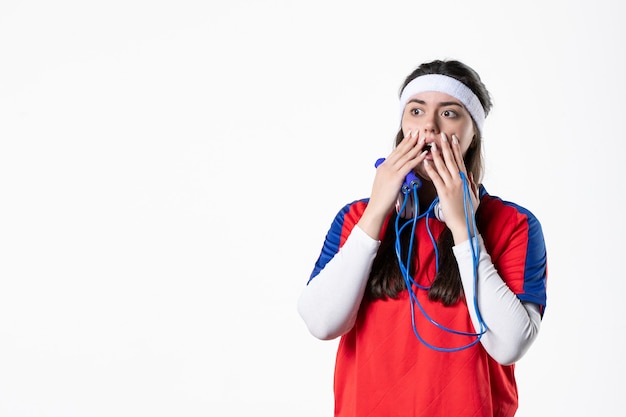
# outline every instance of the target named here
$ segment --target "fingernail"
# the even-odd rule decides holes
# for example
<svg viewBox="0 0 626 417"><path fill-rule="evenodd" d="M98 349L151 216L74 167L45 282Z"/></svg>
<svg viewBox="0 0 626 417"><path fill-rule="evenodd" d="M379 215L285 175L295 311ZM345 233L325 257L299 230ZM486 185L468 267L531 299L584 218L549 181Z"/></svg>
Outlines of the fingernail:
<svg viewBox="0 0 626 417"><path fill-rule="evenodd" d="M436 151L437 149L436 144L437 143L433 142L431 144L431 151Z"/></svg>
<svg viewBox="0 0 626 417"><path fill-rule="evenodd" d="M410 130L408 130L406 135L404 136L406 137L410 137L412 135L412 131Z"/></svg>
<svg viewBox="0 0 626 417"><path fill-rule="evenodd" d="M448 138L447 140L447 137L443 131L441 134L442 140L443 142L447 142Z"/></svg>
<svg viewBox="0 0 626 417"><path fill-rule="evenodd" d="M414 138L417 137L419 132L417 131L416 131L412 133L412 135Z"/></svg>
<svg viewBox="0 0 626 417"><path fill-rule="evenodd" d="M454 144L458 144L459 142L457 137L455 136L457 135L452 135L453 142Z"/></svg>
<svg viewBox="0 0 626 417"><path fill-rule="evenodd" d="M420 138L418 142L418 144L423 144L425 140L425 136L424 136L420 137Z"/></svg>

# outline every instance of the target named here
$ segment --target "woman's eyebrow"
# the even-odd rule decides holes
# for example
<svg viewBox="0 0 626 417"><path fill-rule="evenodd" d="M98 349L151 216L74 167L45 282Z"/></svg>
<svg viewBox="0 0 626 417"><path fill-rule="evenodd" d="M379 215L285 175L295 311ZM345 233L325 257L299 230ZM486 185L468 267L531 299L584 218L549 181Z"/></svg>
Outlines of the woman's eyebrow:
<svg viewBox="0 0 626 417"><path fill-rule="evenodd" d="M438 105L439 107L454 105L459 107L463 107L464 106L460 103L451 101L448 101L444 102L439 102ZM414 98L409 100L407 104L413 102L419 104L424 105L428 104L423 100L417 99L418 98Z"/></svg>
<svg viewBox="0 0 626 417"><path fill-rule="evenodd" d="M452 105L456 106L463 107L462 104L461 104L457 102L441 102L440 101L439 106L448 106Z"/></svg>

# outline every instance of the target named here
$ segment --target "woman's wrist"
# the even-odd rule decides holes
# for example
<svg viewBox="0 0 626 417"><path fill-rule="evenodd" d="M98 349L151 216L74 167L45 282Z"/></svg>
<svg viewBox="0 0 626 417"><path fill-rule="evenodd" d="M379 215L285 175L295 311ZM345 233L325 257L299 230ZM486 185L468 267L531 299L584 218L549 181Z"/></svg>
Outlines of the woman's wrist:
<svg viewBox="0 0 626 417"><path fill-rule="evenodd" d="M372 212L369 205L365 210L362 216L358 221L357 226L373 239L380 240L380 233L382 229L386 215Z"/></svg>
<svg viewBox="0 0 626 417"><path fill-rule="evenodd" d="M455 246L456 245L458 245L474 237L474 234L472 229L471 228L469 234L466 226L460 227L462 226L459 226L451 230Z"/></svg>

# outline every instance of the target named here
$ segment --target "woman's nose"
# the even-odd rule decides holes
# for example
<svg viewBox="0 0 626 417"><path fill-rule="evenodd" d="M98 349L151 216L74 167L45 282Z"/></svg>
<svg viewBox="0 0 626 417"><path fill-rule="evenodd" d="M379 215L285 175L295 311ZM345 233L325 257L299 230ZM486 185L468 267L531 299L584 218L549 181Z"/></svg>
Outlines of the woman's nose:
<svg viewBox="0 0 626 417"><path fill-rule="evenodd" d="M427 115L424 120L424 126L423 128L425 133L438 133L438 125L436 121L435 117L432 113L431 115Z"/></svg>

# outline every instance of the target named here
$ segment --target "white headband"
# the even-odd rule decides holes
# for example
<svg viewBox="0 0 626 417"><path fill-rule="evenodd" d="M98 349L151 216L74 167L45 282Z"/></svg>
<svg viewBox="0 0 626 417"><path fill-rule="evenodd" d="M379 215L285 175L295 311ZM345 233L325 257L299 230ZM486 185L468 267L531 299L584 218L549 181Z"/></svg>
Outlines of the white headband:
<svg viewBox="0 0 626 417"><path fill-rule="evenodd" d="M401 122L405 107L410 98L418 93L435 91L447 94L456 98L462 103L470 114L480 132L482 133L485 116L484 110L477 96L465 85L459 81L451 77L440 74L426 74L418 77L409 82L403 90L400 97L400 122Z"/></svg>

